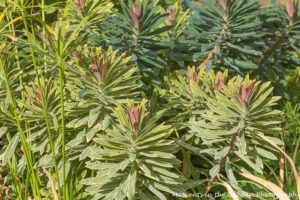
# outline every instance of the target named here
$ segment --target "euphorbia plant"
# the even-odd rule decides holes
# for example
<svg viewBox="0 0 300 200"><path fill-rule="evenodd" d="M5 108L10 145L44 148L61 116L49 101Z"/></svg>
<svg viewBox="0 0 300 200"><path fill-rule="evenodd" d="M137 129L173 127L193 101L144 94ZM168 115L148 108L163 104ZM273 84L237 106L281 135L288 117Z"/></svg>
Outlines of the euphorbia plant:
<svg viewBox="0 0 300 200"><path fill-rule="evenodd" d="M187 127L187 123L190 119L200 115L206 108L207 101L206 97L214 95L215 91L220 90L222 86L228 75L228 70L223 73L219 72L217 74L211 73L210 77L204 75L205 73L204 69L199 71L194 67L188 67L188 69L185 76L183 76L178 72L170 78L167 82L169 90L163 97L167 100L169 109L169 115L174 116L171 120L175 126L179 129L183 129ZM186 137L190 137L189 134L185 134Z"/></svg>
<svg viewBox="0 0 300 200"><path fill-rule="evenodd" d="M214 1L208 0L202 0L200 5L193 7L194 11L188 21L189 23L185 24L186 29L183 31L187 39L181 42L186 46L187 51L181 49L180 52L190 55L190 59L199 63L199 67L205 67L207 72L213 68L223 69L226 68L235 73L241 74L241 72L248 70L255 70L259 68L257 61L262 53L263 42L262 41L263 34L259 31L261 28L262 22L259 17L260 14L258 1L238 0L218 0Z"/></svg>
<svg viewBox="0 0 300 200"><path fill-rule="evenodd" d="M122 0L120 3L121 9L118 11L113 10L114 15L108 17L104 22L105 23L99 25L99 32L104 34L100 37L93 39L96 44L106 47L111 46L115 49L118 49L120 53L126 52L126 55L131 56L131 62L135 62L138 67L138 73L142 75L142 80L149 85L153 84L160 85L161 81L158 76L160 71L170 68L167 64L159 55L163 50L167 50L171 43L164 38L162 34L173 28L173 24L169 25L163 23L169 15L169 13L162 14L158 12L161 7L153 2L137 0L134 2L129 0L127 4Z"/></svg>
<svg viewBox="0 0 300 200"><path fill-rule="evenodd" d="M290 162L293 174L297 174L297 168L287 154L294 150L294 161L296 162L299 140L294 147L287 141L286 154L279 138L281 130L278 126L281 121L281 112L273 109L279 97L274 97L269 84L260 82L267 78L275 78L272 83L279 81L284 86L284 77L277 73L299 65L299 10L297 0L286 0L286 6L261 7L257 0L209 0L193 1L196 6L187 9L189 0L136 0L54 0L23 1L0 0L0 172L0 193L5 190L11 199L39 199L52 198L60 200L73 199L177 199L176 194L186 197L185 193L225 192L225 187L231 194L235 191L258 192L262 188L247 187L253 180L260 184L263 179L275 180L288 192L300 191L300 178L284 183L283 172L277 178L277 172L286 170L286 181L291 174L289 167L285 167L284 159L280 159L278 170L276 157L279 152ZM295 132L291 128L284 135L290 137ZM217 68L222 72L213 72L210 68ZM177 2L183 4L165 5ZM276 179L269 179L271 173ZM250 182L242 177L250 178ZM292 82L291 89L295 90Z"/></svg>
<svg viewBox="0 0 300 200"><path fill-rule="evenodd" d="M129 99L136 97L140 93L136 90L141 86L135 82L140 78L134 75L137 70L137 68L128 63L130 57L126 57L125 54L117 56L118 51L114 51L110 48L106 53L100 48L89 49L86 45L84 49L80 48L73 54L72 65L68 70L69 72L68 77L70 80L70 85L68 85L71 93L72 101L67 105L68 115L71 121L67 124L67 128L74 129L83 130L85 134L79 134L78 137L71 140L67 148L73 147L77 145L87 144L91 142L95 134L99 131L108 128L113 114L112 109L116 107L115 103L125 103Z"/></svg>
<svg viewBox="0 0 300 200"><path fill-rule="evenodd" d="M263 174L263 158L267 158L273 160L277 160L276 150L269 144L264 141L259 135L263 135L278 144L284 144L279 140L281 130L278 125L282 122L280 117L282 111L274 110L272 108L281 97L269 97L272 90L269 86L269 82L262 84L260 81L250 80L248 76L246 78L234 77L227 81L222 74L216 75L212 72L205 74L200 71L198 75L200 83L196 83L198 89L198 93L205 105L199 113L190 119L188 123L190 138L185 136L183 141L179 141L179 143L197 155L201 152L203 152L202 156L206 156L207 165L212 167L209 172L210 176L206 188L203 192L208 193L215 182L217 178L220 183L227 182L236 190L241 191L237 181L238 175L233 172L231 166L235 167L237 171L250 173L250 168L257 173ZM188 145L191 136L198 139L191 145Z"/></svg>
<svg viewBox="0 0 300 200"><path fill-rule="evenodd" d="M31 128L31 135L27 138L27 142L33 142L34 140L34 145L32 147L32 151L35 152L39 151L42 156L46 156L48 159L43 159L43 163L39 163L39 165L47 166L52 165L51 156L49 150L51 149L48 147L49 143L49 138L47 137L46 122L43 116L44 111L43 108L40 90L38 88L35 83L30 87L26 86L23 92L25 99L18 101L18 104L22 110L20 113L21 119L26 121ZM50 79L46 82L42 80L41 83L41 87L45 101L45 107L48 116L50 128L53 133L52 136L55 143L56 150L60 148L61 142L61 138L59 135L60 111L60 101L58 89L58 83Z"/></svg>
<svg viewBox="0 0 300 200"><path fill-rule="evenodd" d="M135 105L130 101L126 110L120 105L114 110L117 120L113 122L112 128L106 129L104 133L98 134L94 141L101 145L97 148L93 148L92 154L88 155L92 160L86 163L86 167L97 172L96 176L82 180L81 183L88 185L87 191L96 195L93 199L116 199L120 200L125 199L156 199L165 200L170 198L172 194L179 193L181 194L185 192L180 186L183 180L182 176L176 173L175 167L178 167L180 163L173 154L176 150L176 146L173 140L168 138L173 131L171 126L158 122L163 114L163 110L150 116L147 112L146 102L144 99L139 105Z"/></svg>

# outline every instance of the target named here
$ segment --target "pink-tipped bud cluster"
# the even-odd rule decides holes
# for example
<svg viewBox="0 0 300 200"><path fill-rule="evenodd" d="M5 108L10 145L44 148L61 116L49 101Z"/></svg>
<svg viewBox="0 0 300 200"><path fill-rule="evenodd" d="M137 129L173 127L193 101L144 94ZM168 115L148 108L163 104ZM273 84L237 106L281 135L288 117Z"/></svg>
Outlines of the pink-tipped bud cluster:
<svg viewBox="0 0 300 200"><path fill-rule="evenodd" d="M84 61L84 57L85 57L83 53L81 52L77 53L72 53L72 57L79 61L83 62Z"/></svg>
<svg viewBox="0 0 300 200"><path fill-rule="evenodd" d="M107 62L104 56L102 55L98 57L93 53L91 55L91 66L92 70L96 77L99 82L102 82L105 77L107 73Z"/></svg>
<svg viewBox="0 0 300 200"><path fill-rule="evenodd" d="M295 6L292 0L288 0L287 8L288 16L291 18L293 18L295 10Z"/></svg>
<svg viewBox="0 0 300 200"><path fill-rule="evenodd" d="M216 91L220 91L222 89L222 85L223 81L222 77L218 77L217 79L216 77L214 84L214 88Z"/></svg>
<svg viewBox="0 0 300 200"><path fill-rule="evenodd" d="M243 108L246 108L246 105L250 98L253 92L254 84L255 86L255 81L252 81L252 83L249 82L244 85L241 85L240 89L240 93L238 97L241 104L242 104Z"/></svg>
<svg viewBox="0 0 300 200"><path fill-rule="evenodd" d="M167 9L166 12L170 14L169 15L166 20L168 21L166 22L170 25L174 25L176 21L175 14L175 13L174 9Z"/></svg>
<svg viewBox="0 0 300 200"><path fill-rule="evenodd" d="M44 37L44 32L42 31L39 32L41 39L42 37L42 40L46 39L45 40L46 44L50 44L48 37L48 35L49 34L45 33L45 39Z"/></svg>
<svg viewBox="0 0 300 200"><path fill-rule="evenodd" d="M140 3L139 1L141 0L137 0L135 7L132 9L130 9L130 13L132 18L133 19L135 28L138 29L140 28Z"/></svg>
<svg viewBox="0 0 300 200"><path fill-rule="evenodd" d="M133 130L136 131L138 130L139 120L139 111L138 107L133 107L132 109L128 108L127 107L127 111L131 125Z"/></svg>
<svg viewBox="0 0 300 200"><path fill-rule="evenodd" d="M231 4L231 0L219 0L219 4L223 11L224 10L225 11L226 9L227 11L227 9L230 5Z"/></svg>
<svg viewBox="0 0 300 200"><path fill-rule="evenodd" d="M196 81L196 77L194 72L192 71L194 70L190 70L189 73L188 77L190 82L195 82Z"/></svg>
<svg viewBox="0 0 300 200"><path fill-rule="evenodd" d="M75 0L75 3L78 10L81 11L84 9L85 1L86 0Z"/></svg>

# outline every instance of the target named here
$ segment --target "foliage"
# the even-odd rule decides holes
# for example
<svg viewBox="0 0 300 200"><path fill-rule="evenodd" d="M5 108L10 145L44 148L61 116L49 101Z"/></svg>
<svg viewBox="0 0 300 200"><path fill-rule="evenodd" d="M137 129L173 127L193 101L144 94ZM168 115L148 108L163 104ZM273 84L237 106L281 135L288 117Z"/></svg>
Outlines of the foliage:
<svg viewBox="0 0 300 200"><path fill-rule="evenodd" d="M96 161L86 163L87 168L97 171L97 176L82 180L82 184L93 185L86 190L97 194L94 199L98 199L105 197L104 199L136 199L167 199L165 193L180 193L185 192L178 187L184 178L170 170L175 167L179 167L180 163L173 154L176 150L173 140L167 140L172 131L172 126L163 124L156 124L163 112L162 111L150 117L146 110L144 99L139 106L135 106L130 103L126 111L120 105L114 112L117 118L116 124L112 124L112 129L107 129L104 134L98 135L94 140L103 147L100 149L95 149L89 157Z"/></svg>
<svg viewBox="0 0 300 200"><path fill-rule="evenodd" d="M48 0L1 0L0 8L0 199L53 199L57 200L92 199L200 199L187 194L213 195L227 192L235 200L240 198L253 199L267 199L256 195L262 192L272 192L280 199L289 199L288 193L300 195L299 158L300 141L299 136L300 109L298 89L299 85L300 11L298 1L287 0L285 4L274 3L263 6L256 0L204 0L198 1L166 0L162 1L152 0Z"/></svg>
<svg viewBox="0 0 300 200"><path fill-rule="evenodd" d="M131 0L129 0L127 6L124 1L119 2L121 7L120 11L114 11L112 16L107 16L107 19L102 22L104 23L99 25L99 32L105 34L95 40L96 44L106 46L110 45L115 49L119 49L122 53L126 51L126 55L131 56L131 62L135 62L139 69L139 74L141 74L144 82L158 85L162 84L158 76L160 70L170 68L167 64L158 54L162 51L168 49L171 43L163 38L161 34L169 30L174 26L170 25L165 25L164 22L169 14L165 13L161 14L159 11L160 7L153 2L143 1L137 1L135 5Z"/></svg>
<svg viewBox="0 0 300 200"><path fill-rule="evenodd" d="M112 109L114 109L118 103L125 103L127 99L136 97L140 93L136 90L140 87L136 82L139 77L134 75L137 70L137 68L127 62L131 59L123 54L116 58L117 51L112 51L111 47L105 54L102 53L101 48L98 48L91 50L85 46L84 50L79 49L73 56L72 62L66 73L69 80L68 84L68 88L70 91L71 101L67 104L66 109L68 112L69 123L65 126L69 129L81 131L79 135L67 144L68 148L74 148L79 145L90 144L95 134L101 130L104 130L108 128L111 122L113 115ZM80 149L85 149L81 147Z"/></svg>
<svg viewBox="0 0 300 200"><path fill-rule="evenodd" d="M202 60L206 57L213 57L202 64L198 67L205 67L207 72L216 65L220 69L228 68L239 73L246 70L254 70L259 68L256 61L262 53L261 51L264 43L262 41L263 34L257 32L261 29L262 23L259 19L260 12L259 9L259 5L257 1L250 2L246 0L244 1L217 1L217 4L213 1L203 0L203 6L195 7L195 12L199 15L193 15L190 19L190 23L184 32L187 36L188 40L184 42L190 45L188 51L193 53L192 61Z"/></svg>

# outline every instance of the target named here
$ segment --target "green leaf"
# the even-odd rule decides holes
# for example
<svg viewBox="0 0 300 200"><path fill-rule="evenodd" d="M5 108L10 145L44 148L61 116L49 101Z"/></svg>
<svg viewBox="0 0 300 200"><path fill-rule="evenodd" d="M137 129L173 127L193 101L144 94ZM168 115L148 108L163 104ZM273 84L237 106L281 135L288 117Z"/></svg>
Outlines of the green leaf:
<svg viewBox="0 0 300 200"><path fill-rule="evenodd" d="M140 60L147 64L151 66L153 66L163 69L169 68L168 67L167 63L158 57L157 56L153 57L155 56L144 56L140 58Z"/></svg>
<svg viewBox="0 0 300 200"><path fill-rule="evenodd" d="M219 165L215 165L214 167L209 170L209 173L211 177L212 177L216 176L219 172L220 170L220 166Z"/></svg>
<svg viewBox="0 0 300 200"><path fill-rule="evenodd" d="M0 128L0 139L5 133L6 135L6 133L8 130L8 128L4 126Z"/></svg>
<svg viewBox="0 0 300 200"><path fill-rule="evenodd" d="M77 121L76 122L74 126L74 128L77 128L81 126L86 125L88 121L90 118L91 117L87 116Z"/></svg>
<svg viewBox="0 0 300 200"><path fill-rule="evenodd" d="M232 167L230 165L230 161L228 157L226 158L225 167L225 171L227 175L227 177L231 183L236 184L234 185L238 185L238 183L236 179L232 170Z"/></svg>
<svg viewBox="0 0 300 200"><path fill-rule="evenodd" d="M86 141L89 142L93 139L94 135L97 133L98 129L97 130L96 126L93 127L87 132L86 137Z"/></svg>
<svg viewBox="0 0 300 200"><path fill-rule="evenodd" d="M224 157L228 152L230 148L229 146L228 146L224 148L215 155L215 160L218 160Z"/></svg>
<svg viewBox="0 0 300 200"><path fill-rule="evenodd" d="M262 170L254 163L250 160L248 155L245 155L243 154L239 151L235 151L234 153L246 163L246 164L257 172L261 174L263 174Z"/></svg>
<svg viewBox="0 0 300 200"><path fill-rule="evenodd" d="M143 182L144 185L155 195L161 200L167 200L165 196L163 194L147 181L148 182Z"/></svg>
<svg viewBox="0 0 300 200"><path fill-rule="evenodd" d="M174 26L166 26L159 28L153 31L146 34L145 35L149 36L153 36L158 35L164 32L171 30L173 27Z"/></svg>
<svg viewBox="0 0 300 200"><path fill-rule="evenodd" d="M272 153L268 150L263 149L258 147L255 147L256 150L258 154L262 156L271 160L278 160L278 158Z"/></svg>
<svg viewBox="0 0 300 200"><path fill-rule="evenodd" d="M19 136L17 135L15 135L11 140L6 148L5 152L3 156L2 162L4 165L7 161L8 160L11 158L14 153L17 146L19 142Z"/></svg>
<svg viewBox="0 0 300 200"><path fill-rule="evenodd" d="M92 127L96 121L99 115L99 112L95 113L94 112L91 116L90 114L90 117L88 121L88 128Z"/></svg>
<svg viewBox="0 0 300 200"><path fill-rule="evenodd" d="M239 67L246 69L257 69L258 67L258 66L250 61L235 59L231 58L227 58L227 61L228 59L231 63L232 64Z"/></svg>

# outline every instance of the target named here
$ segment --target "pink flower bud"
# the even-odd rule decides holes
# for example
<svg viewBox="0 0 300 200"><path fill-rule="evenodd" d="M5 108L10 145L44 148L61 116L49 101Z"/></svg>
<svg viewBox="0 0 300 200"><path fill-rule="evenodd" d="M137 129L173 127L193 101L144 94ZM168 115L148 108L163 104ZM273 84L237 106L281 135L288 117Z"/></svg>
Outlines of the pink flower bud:
<svg viewBox="0 0 300 200"><path fill-rule="evenodd" d="M195 74L191 69L189 72L189 81L191 82L195 82L196 79Z"/></svg>
<svg viewBox="0 0 300 200"><path fill-rule="evenodd" d="M137 0L137 2L135 6L134 11L135 14L139 19L140 15L140 0Z"/></svg>
<svg viewBox="0 0 300 200"><path fill-rule="evenodd" d="M41 31L39 33L42 40L46 39L45 40L46 44L50 44L48 37L48 35L49 34L45 33L45 39L44 37L44 33L45 32Z"/></svg>
<svg viewBox="0 0 300 200"><path fill-rule="evenodd" d="M169 25L173 25L176 21L174 9L169 9L171 10L167 9L166 12L169 13L170 13L168 17L167 16L167 21Z"/></svg>
<svg viewBox="0 0 300 200"><path fill-rule="evenodd" d="M244 108L246 108L246 104L249 100L252 94L255 83L255 81L253 81L249 86L248 82L247 84L243 86L241 84L240 95L238 96L239 100Z"/></svg>
<svg viewBox="0 0 300 200"><path fill-rule="evenodd" d="M77 8L80 12L81 11L84 9L85 0L74 0Z"/></svg>
<svg viewBox="0 0 300 200"><path fill-rule="evenodd" d="M220 91L222 88L223 79L220 77L215 79L214 87L216 91Z"/></svg>
<svg viewBox="0 0 300 200"><path fill-rule="evenodd" d="M92 70L96 77L99 82L102 82L105 76L106 76L107 70L107 64L105 59L102 54L101 56L97 58L94 54L93 52L91 55L91 66Z"/></svg>
<svg viewBox="0 0 300 200"><path fill-rule="evenodd" d="M32 102L35 106L39 106L42 105L42 100L40 91L37 87L36 89L35 92L35 98L39 100L38 101L36 100L32 97L26 92L25 91L23 92L24 96ZM43 85L42 90L44 97L45 95L45 88Z"/></svg>
<svg viewBox="0 0 300 200"><path fill-rule="evenodd" d="M226 10L226 4L225 0L219 0L219 2L223 10Z"/></svg>
<svg viewBox="0 0 300 200"><path fill-rule="evenodd" d="M139 112L138 107L134 107L133 109L127 108L127 111L131 125L134 131L137 131L138 127L139 119Z"/></svg>
<svg viewBox="0 0 300 200"><path fill-rule="evenodd" d="M72 57L73 57L78 60L81 60L80 55L76 54L77 53L72 53Z"/></svg>
<svg viewBox="0 0 300 200"><path fill-rule="evenodd" d="M133 18L134 24L136 29L139 29L140 27L140 21L139 23L140 17L140 4L139 0L137 0L137 2L134 8L132 9L130 9L130 13L132 18Z"/></svg>
<svg viewBox="0 0 300 200"><path fill-rule="evenodd" d="M38 98L41 104L42 100L41 97L40 90L37 88L35 92L36 99L37 98Z"/></svg>
<svg viewBox="0 0 300 200"><path fill-rule="evenodd" d="M289 17L292 18L294 14L295 8L295 7L292 0L288 0L288 9L287 9Z"/></svg>

